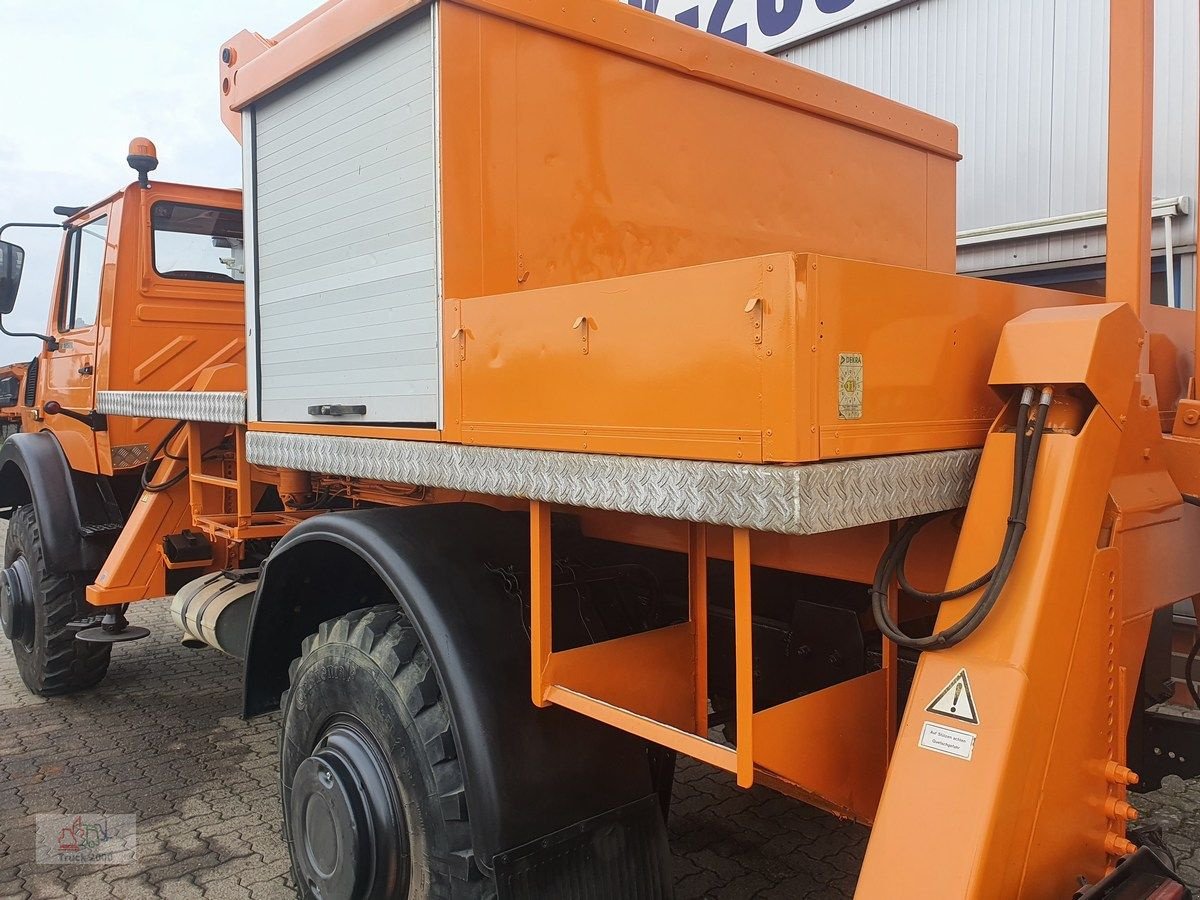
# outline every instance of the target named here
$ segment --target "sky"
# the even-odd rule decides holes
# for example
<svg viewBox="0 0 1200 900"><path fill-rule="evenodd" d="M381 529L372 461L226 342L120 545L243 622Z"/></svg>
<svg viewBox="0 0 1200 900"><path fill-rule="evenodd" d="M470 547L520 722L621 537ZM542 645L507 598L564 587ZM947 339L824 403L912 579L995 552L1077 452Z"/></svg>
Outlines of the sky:
<svg viewBox="0 0 1200 900"><path fill-rule="evenodd" d="M3 115L0 119L0 224L12 221L59 221L51 212L54 205L90 205L137 179L125 162L129 140L136 136L148 137L156 143L160 168L153 174L167 181L240 188L240 147L219 120L217 70L219 45L243 29L271 37L318 6L322 0L241 0L235 3L203 3L181 0L0 0L0 83L5 86ZM9 331L44 331L61 231L9 229L3 237L26 248L26 263L16 310L3 321ZM41 342L0 336L0 364L33 358Z"/></svg>

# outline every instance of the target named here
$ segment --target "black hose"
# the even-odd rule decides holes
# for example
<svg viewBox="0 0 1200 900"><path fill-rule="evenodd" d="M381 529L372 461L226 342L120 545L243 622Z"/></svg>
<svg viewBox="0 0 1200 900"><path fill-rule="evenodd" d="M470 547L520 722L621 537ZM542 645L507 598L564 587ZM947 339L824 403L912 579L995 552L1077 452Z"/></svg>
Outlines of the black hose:
<svg viewBox="0 0 1200 900"><path fill-rule="evenodd" d="M154 484L150 483L149 464L142 471L140 479L142 489L149 493L158 493L166 491L180 483L189 474L186 467L165 482ZM165 452L168 445L182 430L187 422L180 420L172 427L150 454L150 460L152 461ZM172 456L171 459L179 459Z"/></svg>
<svg viewBox="0 0 1200 900"><path fill-rule="evenodd" d="M150 483L148 474L149 466L142 469L141 480L141 488L149 493L158 493L166 491L182 482L188 475L190 471L187 467L163 483L154 484ZM188 459L187 455L173 455L166 448L183 427L188 423L184 421L178 421L149 455L152 462L161 453L165 459L170 459L176 461L184 461ZM201 458L207 460L228 450L228 437L215 447L203 452Z"/></svg>
<svg viewBox="0 0 1200 900"><path fill-rule="evenodd" d="M1197 637L1193 644L1186 661L1184 671L1187 688L1192 699L1197 708L1200 709L1200 688L1198 688L1194 674L1195 663L1198 655L1200 655L1200 637Z"/></svg>
<svg viewBox="0 0 1200 900"><path fill-rule="evenodd" d="M918 517L907 522L894 537L879 564L871 591L873 616L882 634L900 646L916 650L941 650L954 646L974 632L995 606L1012 570L1024 535L1036 467L1052 394L1049 388L1042 391L1031 434L1026 438L1028 406L1025 398L1032 398L1032 390L1027 388L1020 407L1014 451L1014 477L1010 513L998 562L990 572L972 582L976 590L986 584L983 595L965 616L945 630L920 638L914 638L904 633L888 609L888 591L893 579L902 571L908 549L917 533L937 515ZM943 593L946 599L956 599L969 593L968 586ZM927 598L940 596L918 591L916 595Z"/></svg>
<svg viewBox="0 0 1200 900"><path fill-rule="evenodd" d="M975 591L987 584L995 574L995 567L960 588L938 592L927 592L914 587L907 577L903 558L895 569L901 589L908 595L925 602L938 603L958 599ZM1033 393L1032 389L1026 388L1022 395L1018 411L1015 442L1012 499L1010 505L1010 518L1016 515L1019 496L1019 485L1024 476L1024 463L1027 440L1025 434ZM937 515L925 518L931 521Z"/></svg>

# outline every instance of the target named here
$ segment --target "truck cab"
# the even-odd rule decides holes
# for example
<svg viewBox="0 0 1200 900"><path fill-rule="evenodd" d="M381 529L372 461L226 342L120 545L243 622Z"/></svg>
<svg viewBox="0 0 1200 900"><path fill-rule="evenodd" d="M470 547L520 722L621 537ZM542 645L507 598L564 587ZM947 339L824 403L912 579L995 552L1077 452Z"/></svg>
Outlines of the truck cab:
<svg viewBox="0 0 1200 900"><path fill-rule="evenodd" d="M119 398L126 392L190 392L202 373L223 372L227 382L244 386L244 243L240 192L148 180L158 163L153 143L141 137L131 143L128 161L140 177L127 187L87 207L56 208L62 223L13 223L0 229L61 228L63 235L44 334L14 333L2 321L16 303L26 252L15 243L0 240L0 333L42 339L42 349L30 362L0 369L0 515L10 520L0 581L0 628L12 644L22 678L30 689L42 695L70 693L94 685L105 674L112 640L140 636L113 625L124 622L122 601L99 608L88 605L84 589L98 576L141 495L170 486L153 485L154 463L170 455L170 440L182 426L162 418L105 415L96 408L99 391ZM81 637L88 627L99 642Z"/></svg>
<svg viewBox="0 0 1200 900"><path fill-rule="evenodd" d="M22 432L52 431L74 472L113 475L144 467L171 423L114 416L110 421L94 413L96 391L188 391L202 370L222 364L244 364L244 254L240 191L140 180L96 203L67 213L42 350L30 364L20 415Z"/></svg>

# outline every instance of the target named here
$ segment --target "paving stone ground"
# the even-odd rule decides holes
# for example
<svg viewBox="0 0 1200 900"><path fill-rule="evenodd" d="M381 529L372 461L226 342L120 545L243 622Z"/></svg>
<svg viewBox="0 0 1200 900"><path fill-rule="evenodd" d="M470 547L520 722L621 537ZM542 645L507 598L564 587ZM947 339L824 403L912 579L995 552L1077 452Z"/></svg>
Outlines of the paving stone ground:
<svg viewBox="0 0 1200 900"><path fill-rule="evenodd" d="M21 684L6 641L0 653L0 898L252 898L295 898L280 832L276 779L278 716L242 721L238 716L241 665L212 651L190 651L179 645L163 601L138 607L134 620L153 629L150 639L116 648L107 680L87 694L47 701L28 695ZM852 896L867 839L867 829L841 821L765 789L738 791L729 775L691 761L680 763L670 827L678 899L695 898L836 898ZM34 862L34 816L40 813L135 813L139 832L136 861L126 866L44 866ZM1138 803L1168 818L1169 839L1193 887L1200 883L1200 783L1175 780Z"/></svg>

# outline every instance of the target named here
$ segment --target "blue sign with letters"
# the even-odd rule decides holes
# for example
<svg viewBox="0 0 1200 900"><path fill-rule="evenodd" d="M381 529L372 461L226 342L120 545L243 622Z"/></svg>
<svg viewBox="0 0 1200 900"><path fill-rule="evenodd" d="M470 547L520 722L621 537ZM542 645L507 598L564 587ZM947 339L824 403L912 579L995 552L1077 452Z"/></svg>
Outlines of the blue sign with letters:
<svg viewBox="0 0 1200 900"><path fill-rule="evenodd" d="M623 0L630 5L758 50L769 51L783 47L912 0Z"/></svg>

